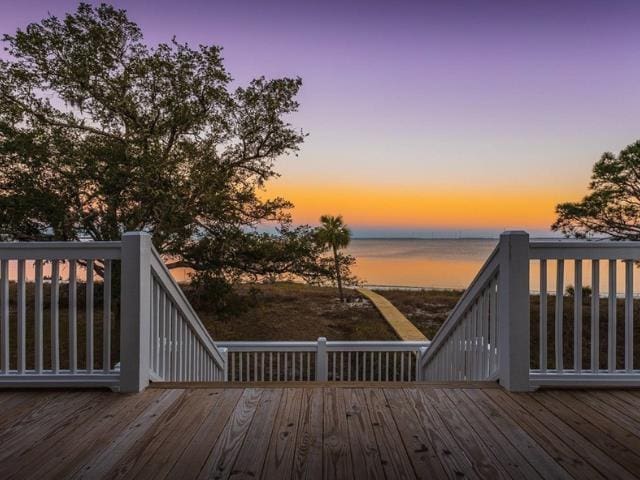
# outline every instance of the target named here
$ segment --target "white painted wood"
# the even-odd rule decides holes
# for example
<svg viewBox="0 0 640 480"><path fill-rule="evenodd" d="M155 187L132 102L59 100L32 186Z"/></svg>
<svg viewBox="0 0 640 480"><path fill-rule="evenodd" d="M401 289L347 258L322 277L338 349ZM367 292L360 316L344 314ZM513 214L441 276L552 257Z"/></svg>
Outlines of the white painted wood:
<svg viewBox="0 0 640 480"><path fill-rule="evenodd" d="M52 260L51 265L50 303L51 323L51 360L52 370L54 374L59 373L60 366L59 347L59 264L59 260Z"/></svg>
<svg viewBox="0 0 640 480"><path fill-rule="evenodd" d="M591 371L596 374L599 369L600 329L599 315L600 285L599 286L600 279L599 273L600 271L600 265L599 260L592 260L592 284L591 307Z"/></svg>
<svg viewBox="0 0 640 480"><path fill-rule="evenodd" d="M103 357L102 361L103 367L103 373L108 374L111 370L111 296L111 288L112 280L111 276L112 270L112 265L111 260L104 260L103 283L103 327L102 331L103 339Z"/></svg>
<svg viewBox="0 0 640 480"><path fill-rule="evenodd" d="M617 267L616 260L609 260L609 287L608 310L608 371L611 373L615 371L616 367L616 352L617 320L617 310L616 312L617 294L616 287Z"/></svg>
<svg viewBox="0 0 640 480"><path fill-rule="evenodd" d="M89 374L93 373L94 367L94 261L90 259L85 261L86 262L85 309L86 333L85 337L86 345L86 369Z"/></svg>
<svg viewBox="0 0 640 480"><path fill-rule="evenodd" d="M34 296L34 366L36 373L41 374L43 373L43 261L39 259L35 261Z"/></svg>
<svg viewBox="0 0 640 480"><path fill-rule="evenodd" d="M556 287L555 310L555 361L556 371L561 373L564 368L563 355L563 344L564 340L563 336L564 314L564 260L558 258L556 268Z"/></svg>
<svg viewBox="0 0 640 480"><path fill-rule="evenodd" d="M1 327L0 335L2 343L1 354L2 359L1 363L2 371L4 375L8 374L10 367L10 345L9 312L9 287L8 264L8 260L2 259L0 262L0 289Z"/></svg>
<svg viewBox="0 0 640 480"><path fill-rule="evenodd" d="M582 371L582 260L577 259L574 263L574 339L573 343L574 347L574 370L578 372Z"/></svg>
<svg viewBox="0 0 640 480"><path fill-rule="evenodd" d="M547 331L548 313L547 286L547 259L540 259L540 278L539 313L539 362L541 371L547 371L547 349L548 335Z"/></svg>
<svg viewBox="0 0 640 480"><path fill-rule="evenodd" d="M70 260L101 259L120 259L121 243L117 241L109 242L89 241L91 242L4 242L0 243L0 259L13 260Z"/></svg>
<svg viewBox="0 0 640 480"><path fill-rule="evenodd" d="M68 340L69 362L69 368L73 374L77 373L77 265L75 260L69 260L68 302Z"/></svg>
<svg viewBox="0 0 640 480"><path fill-rule="evenodd" d="M26 297L25 260L18 260L17 283L17 356L17 374L24 374L26 369Z"/></svg>
<svg viewBox="0 0 640 480"><path fill-rule="evenodd" d="M127 232L122 237L122 252L120 346L121 366L120 389L124 392L138 392L145 389L149 382L149 348L150 322L151 270L150 264L151 250L151 238L148 234L139 232Z"/></svg>
<svg viewBox="0 0 640 480"><path fill-rule="evenodd" d="M500 237L499 245L500 255L500 274L498 280L499 284L498 315L500 323L499 354L500 384L510 391L526 391L530 389L529 382L530 357L529 304L529 237L527 232L504 232Z"/></svg>
<svg viewBox="0 0 640 480"><path fill-rule="evenodd" d="M625 368L628 373L632 373L633 369L634 337L634 319L633 304L634 300L633 295L634 284L633 277L633 261L625 261Z"/></svg>

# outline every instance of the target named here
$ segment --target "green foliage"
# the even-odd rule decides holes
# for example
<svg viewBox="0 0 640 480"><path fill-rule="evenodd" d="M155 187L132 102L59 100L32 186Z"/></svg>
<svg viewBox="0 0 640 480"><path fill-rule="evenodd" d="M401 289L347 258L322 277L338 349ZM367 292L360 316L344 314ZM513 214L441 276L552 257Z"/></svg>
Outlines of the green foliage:
<svg viewBox="0 0 640 480"><path fill-rule="evenodd" d="M598 162L594 165L589 188L590 192L579 202L569 202L560 204L556 207L557 219L551 228L568 236L584 238L594 235L604 235L616 240L640 240L640 140L626 147L617 156L611 153L604 153Z"/></svg>
<svg viewBox="0 0 640 480"><path fill-rule="evenodd" d="M350 267L355 261L351 256L339 254L339 250L348 246L351 239L351 232L344 222L342 216L322 215L320 219L321 224L316 231L316 241L320 245L331 250L333 254L333 275L336 280L341 300L344 301L343 285L343 281L350 276ZM325 259L325 264L329 263Z"/></svg>
<svg viewBox="0 0 640 480"><path fill-rule="evenodd" d="M128 19L125 12L104 4L96 7L81 3L76 12L61 19L52 16L4 37L11 60L0 60L0 235L5 239L116 240L127 230L143 230L151 233L157 250L175 259L173 266L185 265L221 278L237 276L237 269L267 273L272 265L276 270L286 268L288 254L295 255L294 231L288 230L290 203L281 198L262 199L259 193L266 181L277 176L273 162L280 156L296 152L305 136L284 120L299 108L295 98L301 86L300 78L256 79L245 86L233 89L218 46L200 46L194 49L175 40L149 48L144 42L140 28ZM267 247L271 239L257 233L254 227L267 220L290 232ZM267 249L271 259L259 257ZM292 250L282 253L283 243Z"/></svg>
<svg viewBox="0 0 640 480"><path fill-rule="evenodd" d="M590 298L592 294L592 290L591 287L587 286L583 286L582 289L582 300L586 300ZM568 285L566 288L566 295L570 297L575 297L575 287L572 285Z"/></svg>

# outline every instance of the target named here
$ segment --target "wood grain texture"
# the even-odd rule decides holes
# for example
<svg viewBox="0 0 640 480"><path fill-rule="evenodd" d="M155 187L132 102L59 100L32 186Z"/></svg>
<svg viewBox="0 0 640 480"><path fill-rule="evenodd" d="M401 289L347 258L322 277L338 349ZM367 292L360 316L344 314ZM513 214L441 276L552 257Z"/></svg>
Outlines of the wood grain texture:
<svg viewBox="0 0 640 480"><path fill-rule="evenodd" d="M496 387L427 385L379 386L364 385L269 388L221 388L219 383L215 388L152 388L140 394L126 395L102 391L0 392L0 478L112 478L171 479L214 478L300 478L309 479L332 478L526 478L565 479L632 478L640 469L640 390L593 391L547 390L515 395Z"/></svg>

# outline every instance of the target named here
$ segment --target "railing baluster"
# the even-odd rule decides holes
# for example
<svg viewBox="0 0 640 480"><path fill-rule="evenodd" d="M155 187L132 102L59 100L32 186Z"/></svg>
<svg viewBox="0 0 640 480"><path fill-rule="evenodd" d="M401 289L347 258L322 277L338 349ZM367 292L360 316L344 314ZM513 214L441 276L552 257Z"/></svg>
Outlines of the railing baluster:
<svg viewBox="0 0 640 480"><path fill-rule="evenodd" d="M547 305L547 259L540 259L540 285L539 308L539 367L542 372L547 372L547 324L548 320Z"/></svg>
<svg viewBox="0 0 640 480"><path fill-rule="evenodd" d="M94 366L94 261L91 259L86 261L85 310L86 340L86 370L88 374L92 374Z"/></svg>
<svg viewBox="0 0 640 480"><path fill-rule="evenodd" d="M59 360L59 264L58 260L52 260L51 271L50 314L51 312L51 355L52 371L54 374L58 374L60 365Z"/></svg>
<svg viewBox="0 0 640 480"><path fill-rule="evenodd" d="M599 358L600 347L599 342L599 332L600 328L599 317L599 298L600 294L599 275L600 267L599 260L592 260L592 284L591 307L591 371L594 373L598 373L600 367Z"/></svg>
<svg viewBox="0 0 640 480"><path fill-rule="evenodd" d="M634 300L633 291L634 286L633 277L633 261L628 259L625 263L625 271L626 275L625 282L625 368L628 373L632 373L633 369L634 337L634 321L633 304Z"/></svg>
<svg viewBox="0 0 640 480"><path fill-rule="evenodd" d="M562 373L563 369L563 329L564 323L563 319L564 287L564 260L560 259L557 262L556 297L555 320L555 359L556 369L558 373Z"/></svg>
<svg viewBox="0 0 640 480"><path fill-rule="evenodd" d="M104 289L103 302L103 367L104 373L109 373L111 369L111 286L112 280L111 276L112 266L110 260L105 260L104 265L104 270L103 289Z"/></svg>
<svg viewBox="0 0 640 480"><path fill-rule="evenodd" d="M25 259L18 260L17 291L17 370L18 374L24 374L26 367L26 298L25 275Z"/></svg>
<svg viewBox="0 0 640 480"><path fill-rule="evenodd" d="M43 261L39 259L35 261L34 296L34 368L36 373L41 374L43 371L43 290Z"/></svg>
<svg viewBox="0 0 640 480"><path fill-rule="evenodd" d="M582 262L580 259L576 259L574 263L574 368L576 373L580 373L582 369Z"/></svg>
<svg viewBox="0 0 640 480"><path fill-rule="evenodd" d="M616 314L617 316L616 306L617 298L616 279L617 275L616 260L609 260L609 287L608 310L608 371L612 374L616 369L616 351L617 321Z"/></svg>
<svg viewBox="0 0 640 480"><path fill-rule="evenodd" d="M5 375L9 373L10 367L10 341L9 337L10 333L9 324L9 295L8 260L4 259L0 261L0 294L1 320L2 358L2 373Z"/></svg>
<svg viewBox="0 0 640 480"><path fill-rule="evenodd" d="M69 358L69 368L72 374L77 373L77 264L75 260L69 260L68 294L68 314Z"/></svg>

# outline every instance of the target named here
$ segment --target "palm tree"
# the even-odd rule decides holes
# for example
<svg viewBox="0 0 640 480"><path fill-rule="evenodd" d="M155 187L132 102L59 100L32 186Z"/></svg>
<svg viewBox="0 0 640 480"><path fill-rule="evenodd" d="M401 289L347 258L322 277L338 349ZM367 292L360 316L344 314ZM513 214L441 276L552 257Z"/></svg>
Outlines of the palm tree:
<svg viewBox="0 0 640 480"><path fill-rule="evenodd" d="M344 298L338 253L339 249L344 248L348 245L351 239L351 231L344 223L342 216L322 215L320 218L321 225L317 230L317 241L324 247L332 249L334 258L336 277L341 301L344 302Z"/></svg>

